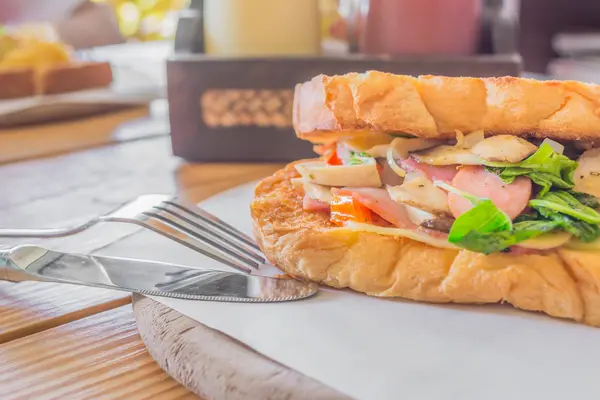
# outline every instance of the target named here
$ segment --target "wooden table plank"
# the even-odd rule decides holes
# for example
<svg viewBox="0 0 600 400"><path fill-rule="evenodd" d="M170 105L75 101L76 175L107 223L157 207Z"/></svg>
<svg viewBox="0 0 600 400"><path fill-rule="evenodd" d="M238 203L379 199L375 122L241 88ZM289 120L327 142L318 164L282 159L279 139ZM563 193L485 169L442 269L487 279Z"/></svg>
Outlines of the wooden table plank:
<svg viewBox="0 0 600 400"><path fill-rule="evenodd" d="M138 333L130 306L125 306L0 345L0 395L3 400L40 399L126 399L130 400L147 399L178 399L191 400L197 398L163 372L148 354Z"/></svg>
<svg viewBox="0 0 600 400"><path fill-rule="evenodd" d="M149 357L139 338L129 306L117 308L130 300L130 296L125 293L63 285L28 282L17 284L0 282L0 342L6 342L0 346L0 399L56 398L125 398L129 399L158 398L164 399L195 398L186 390L167 377ZM0 227L53 227L78 223L109 210L141 194L154 193L176 193L196 203L223 190L270 174L282 165L275 164L187 164L172 156L169 137L156 137L151 139L125 142L115 146L100 147L50 158L0 165L0 182L11 190L4 191L0 197ZM45 240L0 239L0 246L34 242L50 248L67 251L91 252L135 231L123 224L105 224L72 238ZM142 245L138 257L144 258Z"/></svg>
<svg viewBox="0 0 600 400"><path fill-rule="evenodd" d="M155 193L178 193L194 201L199 201L222 190L271 174L281 164L187 164L172 156L169 137L162 137L141 141L124 143L117 146L100 148L47 159L37 160L0 166L0 182L9 189L0 195L0 227L55 227L60 224L71 224L84 221L97 214L108 211L128 200L142 194Z"/></svg>
<svg viewBox="0 0 600 400"><path fill-rule="evenodd" d="M13 162L21 160L75 151L107 144L115 141L114 132L122 125L131 120L143 118L148 116L148 107L137 107L106 114L94 116L83 119L78 119L40 125L19 127L0 130L0 164Z"/></svg>
<svg viewBox="0 0 600 400"><path fill-rule="evenodd" d="M0 165L36 158L54 156L87 149L109 145L117 145L124 142L147 139L159 136L168 136L170 129L168 117L168 104L166 99L157 99L148 106L139 106L97 115L81 119L74 119L45 124L0 129Z"/></svg>
<svg viewBox="0 0 600 400"><path fill-rule="evenodd" d="M0 167L0 182L8 188L0 197L0 227L55 227L61 224L71 224L84 221L100 213L106 212L135 196L146 193L172 193L177 188L172 175L180 162L171 155L169 138L163 137L134 142L123 143L117 146L105 147L50 158L10 164ZM139 162L140 157L144 158L144 162Z"/></svg>
<svg viewBox="0 0 600 400"><path fill-rule="evenodd" d="M123 143L117 146L103 147L55 157L16 163L0 166L0 183L11 189L0 195L0 227L11 228L55 227L80 223L100 213L104 213L141 194L154 193L177 193L190 200L196 202L231 187L271 174L280 165L264 164L186 164L172 156L168 136L140 141ZM0 283L0 342L10 340L121 305L129 301L130 296L125 293L60 285L33 283ZM119 224L104 224L72 238L45 240L0 239L0 247L33 242L53 249L77 252L91 252L134 232L136 227ZM143 248L137 257L144 257Z"/></svg>
<svg viewBox="0 0 600 400"><path fill-rule="evenodd" d="M129 294L114 291L88 288L76 286L48 283L24 282L20 283L0 282L0 343L2 343L48 329L104 311L130 303L131 299Z"/></svg>

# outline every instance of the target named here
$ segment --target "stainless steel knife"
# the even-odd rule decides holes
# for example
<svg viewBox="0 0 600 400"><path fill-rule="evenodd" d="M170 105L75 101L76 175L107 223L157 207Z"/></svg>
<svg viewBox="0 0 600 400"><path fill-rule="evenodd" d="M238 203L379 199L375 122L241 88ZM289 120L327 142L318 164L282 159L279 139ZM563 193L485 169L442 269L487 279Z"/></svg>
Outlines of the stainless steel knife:
<svg viewBox="0 0 600 400"><path fill-rule="evenodd" d="M30 245L24 245L5 250L0 250L0 280L16 282L25 281L39 281L64 283L119 290L155 296L161 296L193 300L237 302L277 302L297 300L313 296L318 290L318 284L290 279L282 279L248 275L237 273L140 260L88 255L61 253Z"/></svg>

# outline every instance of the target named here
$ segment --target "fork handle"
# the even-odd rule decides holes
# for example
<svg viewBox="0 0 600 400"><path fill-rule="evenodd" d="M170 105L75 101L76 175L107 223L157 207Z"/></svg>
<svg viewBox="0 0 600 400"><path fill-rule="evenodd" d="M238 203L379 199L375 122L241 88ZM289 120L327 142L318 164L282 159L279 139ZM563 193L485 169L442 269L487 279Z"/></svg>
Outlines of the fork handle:
<svg viewBox="0 0 600 400"><path fill-rule="evenodd" d="M85 224L80 226L65 228L24 229L4 229L0 228L0 238L52 238L68 236L83 231L92 224Z"/></svg>

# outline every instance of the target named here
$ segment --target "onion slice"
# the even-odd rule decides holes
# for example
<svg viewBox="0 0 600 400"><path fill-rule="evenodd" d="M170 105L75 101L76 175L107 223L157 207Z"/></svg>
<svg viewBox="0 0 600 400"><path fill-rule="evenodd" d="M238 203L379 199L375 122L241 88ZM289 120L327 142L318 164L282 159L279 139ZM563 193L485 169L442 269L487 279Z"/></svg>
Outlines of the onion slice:
<svg viewBox="0 0 600 400"><path fill-rule="evenodd" d="M387 162L390 167L395 173L401 177L405 177L406 175L406 171L399 166L396 162L394 158L394 147L389 145L386 155Z"/></svg>
<svg viewBox="0 0 600 400"><path fill-rule="evenodd" d="M564 146L561 144L553 140L547 138L543 140L542 145L545 143L549 145L555 152L562 155L564 152Z"/></svg>
<svg viewBox="0 0 600 400"><path fill-rule="evenodd" d="M481 130L475 131L465 135L459 130L455 130L457 143L456 147L464 149L469 149L479 142L485 139L484 132L485 131Z"/></svg>

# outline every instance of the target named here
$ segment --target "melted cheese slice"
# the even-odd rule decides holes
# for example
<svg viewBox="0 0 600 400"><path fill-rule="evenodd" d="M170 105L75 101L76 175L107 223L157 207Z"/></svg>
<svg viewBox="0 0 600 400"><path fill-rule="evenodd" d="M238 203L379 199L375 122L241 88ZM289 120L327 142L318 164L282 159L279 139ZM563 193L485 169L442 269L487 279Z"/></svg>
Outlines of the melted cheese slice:
<svg viewBox="0 0 600 400"><path fill-rule="evenodd" d="M307 162L298 164L294 167L302 176L302 177L310 182L320 185L327 186L350 187L373 187L378 188L382 186L376 162L372 160L366 163L355 165L349 165L331 166L327 165L323 162Z"/></svg>
<svg viewBox="0 0 600 400"><path fill-rule="evenodd" d="M406 229L383 227L362 223L349 222L344 227L336 228L338 230L348 230L356 232L366 232L373 233L385 236L400 237L404 237L439 248L459 249L458 247L450 243L445 239L433 237L424 232Z"/></svg>
<svg viewBox="0 0 600 400"><path fill-rule="evenodd" d="M349 230L355 232L366 232L373 233L385 236L400 237L404 237L410 239L436 247L461 250L461 248L449 242L445 239L433 237L424 232L412 230L397 228L382 227L363 223L352 222L350 221L343 227L335 229L340 230ZM559 232L540 236L540 237L519 243L518 245L525 248L542 250L559 247L569 241L571 235L565 232ZM594 242L587 243L571 240L566 247L584 250L600 250L600 238Z"/></svg>
<svg viewBox="0 0 600 400"><path fill-rule="evenodd" d="M575 238L574 238L566 244L565 247L575 250L594 251L600 251L600 238L595 240L591 242L583 242Z"/></svg>
<svg viewBox="0 0 600 400"><path fill-rule="evenodd" d="M518 246L531 249L542 250L556 248L561 246L570 241L572 236L569 232L562 231L558 232L555 232L543 234L537 237L532 238L516 244Z"/></svg>

